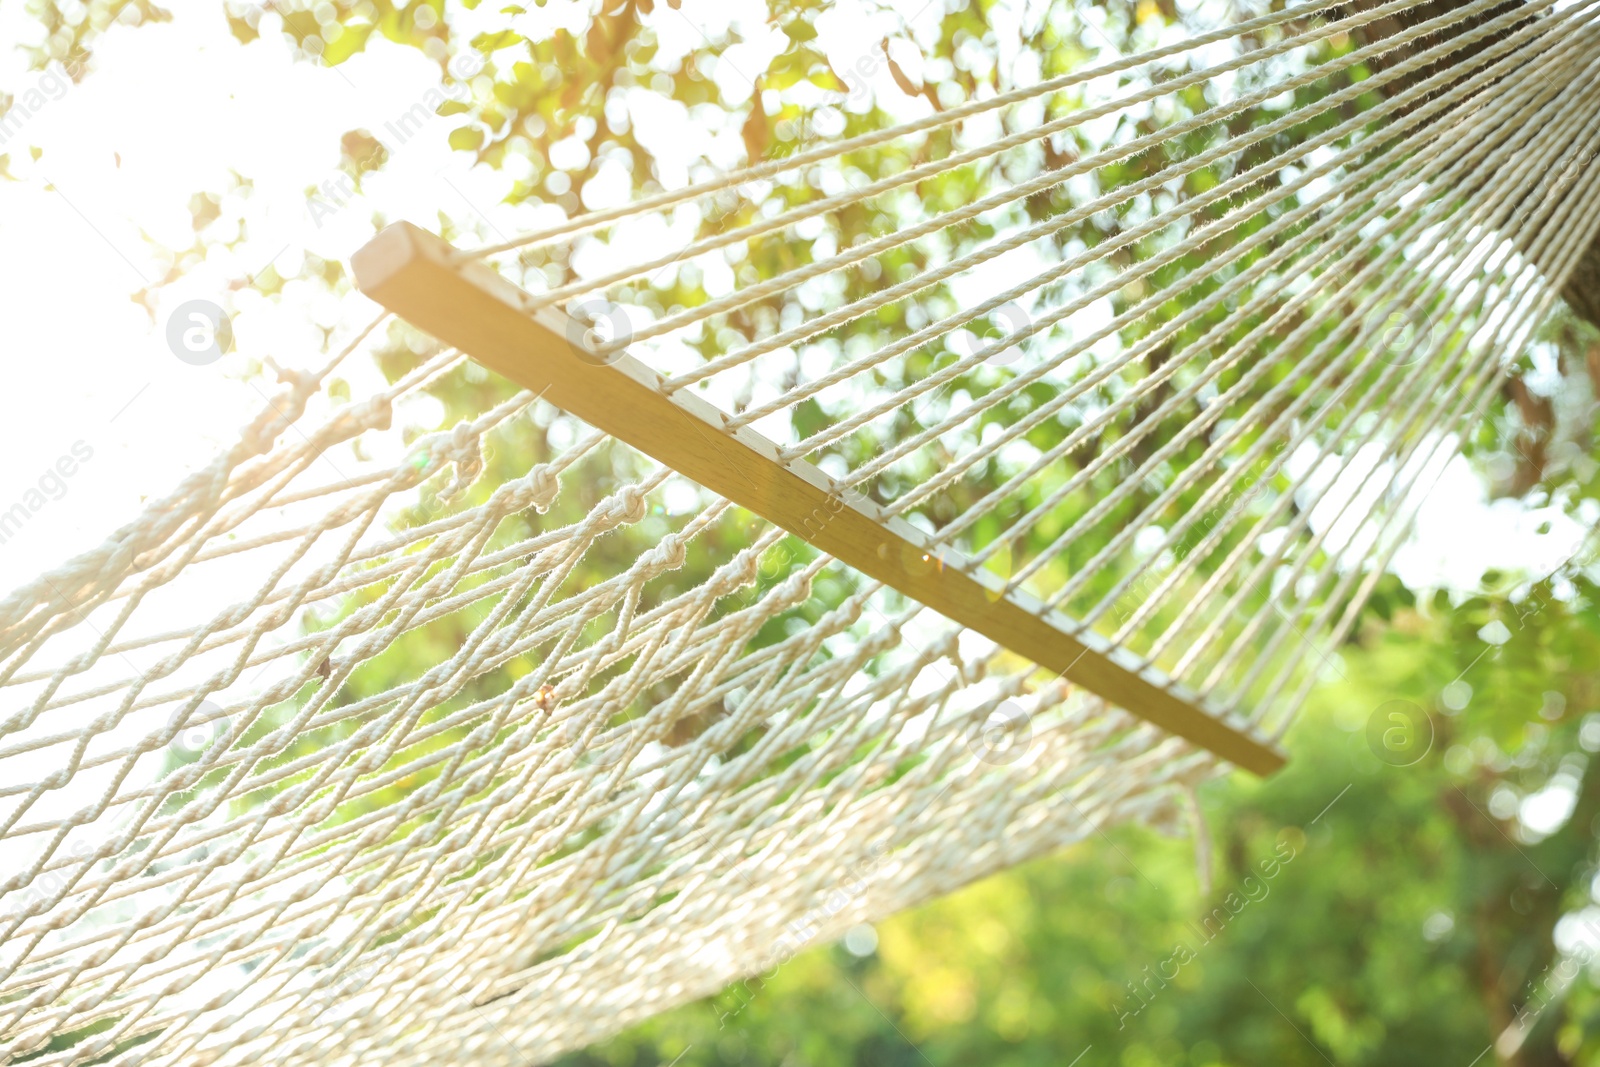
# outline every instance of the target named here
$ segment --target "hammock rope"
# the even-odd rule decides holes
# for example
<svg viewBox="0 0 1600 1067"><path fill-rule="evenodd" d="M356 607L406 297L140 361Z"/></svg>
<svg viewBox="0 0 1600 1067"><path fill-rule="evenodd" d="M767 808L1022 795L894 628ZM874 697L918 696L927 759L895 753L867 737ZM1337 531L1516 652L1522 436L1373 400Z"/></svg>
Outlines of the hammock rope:
<svg viewBox="0 0 1600 1067"><path fill-rule="evenodd" d="M1394 0L1362 10L1313 1L897 125L823 143L468 251L429 241L444 311L353 265L357 282L387 308L314 371L280 370L277 392L238 442L101 545L0 599L0 916L0 1056L36 1063L521 1063L546 1060L782 962L812 944L1131 819L1180 832L1196 785L1236 764L1271 770L1279 741L1359 620L1422 505L1600 232L1600 34L1595 0L1478 1L1402 26L1420 5ZM983 629L1002 610L1061 643L1038 654ZM479 402L435 433L409 431L440 390ZM648 395L672 424L628 422L623 396ZM1154 694L1189 713L1198 732L1121 693ZM983 595L958 611L936 598L963 581ZM675 281L701 280L706 298L685 307ZM335 373L352 382L351 403L330 398ZM774 485L817 495L800 511Z"/></svg>

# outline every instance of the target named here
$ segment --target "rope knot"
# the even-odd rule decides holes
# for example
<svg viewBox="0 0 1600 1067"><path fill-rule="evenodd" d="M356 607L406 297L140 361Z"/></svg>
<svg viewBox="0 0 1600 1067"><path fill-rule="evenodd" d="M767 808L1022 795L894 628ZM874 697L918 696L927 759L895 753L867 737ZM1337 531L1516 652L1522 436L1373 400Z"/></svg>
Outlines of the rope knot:
<svg viewBox="0 0 1600 1067"><path fill-rule="evenodd" d="M280 434L299 418L304 411L305 397L297 390L281 391L241 432L241 444L252 454L265 454L272 450Z"/></svg>
<svg viewBox="0 0 1600 1067"><path fill-rule="evenodd" d="M753 549L747 548L740 551L721 571L724 583L721 588L728 592L757 584L759 576L759 554Z"/></svg>
<svg viewBox="0 0 1600 1067"><path fill-rule="evenodd" d="M595 513L601 518L605 528L636 524L644 518L647 512L645 493L636 485L629 485L610 496L595 509Z"/></svg>
<svg viewBox="0 0 1600 1067"><path fill-rule="evenodd" d="M652 576L682 567L686 561L687 543L680 534L668 534L658 543L656 547L642 557L641 562L643 566Z"/></svg>
<svg viewBox="0 0 1600 1067"><path fill-rule="evenodd" d="M773 594L777 603L786 607L793 607L805 602L811 595L811 580L808 574L801 572L793 575L775 588Z"/></svg>
<svg viewBox="0 0 1600 1067"><path fill-rule="evenodd" d="M379 394L362 401L341 407L334 417L332 430L341 438L354 435L367 429L387 430L392 426L392 399L387 395Z"/></svg>
<svg viewBox="0 0 1600 1067"><path fill-rule="evenodd" d="M303 399L320 390L321 375L310 371L280 366L271 356L263 357L263 362L274 374L278 383L289 386L296 396Z"/></svg>
<svg viewBox="0 0 1600 1067"><path fill-rule="evenodd" d="M440 495L440 500L451 501L460 495L473 483L484 468L480 437L474 425L464 420L454 426L448 442L441 451L441 458L453 461L456 471L451 482Z"/></svg>
<svg viewBox="0 0 1600 1067"><path fill-rule="evenodd" d="M522 490L526 492L523 500L523 493L519 493L520 507L532 506L539 514L547 512L559 493L560 485L558 477L548 464L539 464L533 468L520 481Z"/></svg>
<svg viewBox="0 0 1600 1067"><path fill-rule="evenodd" d="M824 616L823 625L830 628L837 627L847 627L859 620L864 606L861 600L857 597L850 597L833 610Z"/></svg>

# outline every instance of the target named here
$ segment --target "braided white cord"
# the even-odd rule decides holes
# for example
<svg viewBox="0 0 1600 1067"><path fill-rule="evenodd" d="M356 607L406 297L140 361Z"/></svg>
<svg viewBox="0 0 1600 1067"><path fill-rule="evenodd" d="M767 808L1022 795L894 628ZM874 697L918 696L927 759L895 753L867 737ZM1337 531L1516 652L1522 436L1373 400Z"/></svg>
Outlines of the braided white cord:
<svg viewBox="0 0 1600 1067"><path fill-rule="evenodd" d="M800 222L1053 135L1238 70L1332 35L1403 8L1409 0L1390 0L1386 8L1375 8L1329 27L1320 27L1241 55L1225 63L1166 81L1039 126L1027 129L943 159L931 161L840 194L793 208L755 223L703 238L680 250L626 266L599 277L581 279L525 300L528 312L565 302L576 296L600 291L722 247L748 242ZM855 247L828 260L792 271L646 328L630 339L601 346L601 352L614 351L633 341L645 341L800 284L810 278L846 266L1058 184L1110 162L1136 154L1142 148L1202 126L1285 91L1321 79L1404 43L1403 34L1339 58L1284 84L1263 89L1189 121L1099 153L924 222ZM671 381L669 389L680 388L733 364L724 359ZM1465 12L1434 19L1433 28L1446 25L1464 16ZM1490 7L1492 0L1475 0L1480 6Z"/></svg>
<svg viewBox="0 0 1600 1067"><path fill-rule="evenodd" d="M1363 119L1352 119L1225 183L1141 225L1109 239L1094 250L1069 259L1042 277L1045 283L1093 262L1103 249L1113 250L1164 228L1177 219L1254 184L1264 174L1295 160L1361 126ZM988 345L916 384L784 450L786 458L802 457L862 426L900 408L907 399L936 388L987 360L1013 342L1011 337ZM972 265L1026 243L1042 235L1096 214L1140 191L1156 189L1193 168L1188 160L1059 216L917 279L947 276ZM1242 143L1249 143L1282 132L1303 121L1303 116L1291 115L1195 157L1215 161L1238 150ZM1391 79L1437 58L1432 49L1386 72ZM1361 94L1368 82L1363 82L1325 98L1333 106ZM1488 34L1513 19L1509 15L1474 32ZM893 289L858 303L870 310ZM1451 102L1464 98L1470 91L1463 85L1448 95ZM1043 327L1033 324L1017 332L1025 338ZM1065 315L1088 302L1086 298L1067 305ZM1400 106L1395 101L1379 106L1384 111ZM1443 52L1457 43L1454 39L1450 45L1435 46ZM1023 294L1014 291L1005 294L1009 300ZM1261 210L1253 201L1248 207L1253 211ZM1035 286L1026 283L1025 293ZM1060 320L1047 318L1047 325ZM1419 94L1405 94L1407 99Z"/></svg>
<svg viewBox="0 0 1600 1067"><path fill-rule="evenodd" d="M1549 288L1541 291L1534 266L1546 244L1557 245L1552 258L1557 274L1565 274L1584 252L1600 212L1599 188L1592 175L1585 175L1572 198L1559 203L1542 197L1533 209L1537 215L1551 215L1548 223L1538 225L1529 262L1511 282L1522 282L1533 299L1505 302L1517 310L1493 324L1493 339L1482 347L1486 362L1496 354L1478 389L1461 397L1439 431L1424 431L1432 446L1421 464L1398 463L1400 471L1413 470L1409 479L1389 487L1387 491L1408 506L1395 508L1387 518L1387 527L1396 531L1387 552L1397 551L1406 516L1421 504L1411 491L1424 472L1442 473L1442 466L1432 462L1458 430L1461 418L1468 411L1478 411L1483 398L1502 381L1511 363L1503 354L1516 351L1516 344L1529 336L1555 295ZM1284 613L1291 627L1300 616L1316 611L1311 625L1319 629L1328 623L1344 591L1364 568L1339 565L1356 542L1353 538L1342 545L1331 566L1320 570L1307 593L1314 598L1337 573L1339 587L1319 604L1299 596ZM1589 93L1587 114L1567 120L1561 141L1566 159L1587 159L1600 147L1600 94ZM1311 557L1378 470L1375 464L1285 577L1286 586L1295 588ZM1247 690L1262 674L1287 633L1282 630L1268 638L1260 659L1241 679L1238 686ZM1282 671L1263 695L1263 707L1271 705L1291 677ZM1213 673L1224 673L1238 653L1234 649L1218 663ZM1491 302L1491 286L1480 288L1478 301L1485 309ZM1529 210L1527 201L1515 206L1518 216ZM1511 251L1503 246L1494 253L1505 257ZM1343 630L1353 621L1347 610ZM1595 63L1590 72L1600 71L1600 63ZM1390 531L1380 526L1379 536Z"/></svg>
<svg viewBox="0 0 1600 1067"><path fill-rule="evenodd" d="M1514 140L1497 146L1487 167L1484 158L1497 143L1486 138L1476 143L1462 139L1453 141L1445 151L1435 153L1414 172L1420 179L1448 185L1471 170L1492 171L1497 161L1509 154ZM1218 497L1232 488L1220 478L1185 516L1171 528L1163 542L1159 544L1082 617L1085 623L1093 623L1165 551L1179 542L1193 522L1210 515ZM1214 525L1185 561L1153 589L1145 589L1146 597L1113 637L1120 642L1145 623L1175 584L1203 559L1241 514L1231 512L1220 525ZM1270 480L1301 444L1311 439L1314 426L1308 424L1276 450L1277 455L1255 479L1259 484ZM1255 534L1263 534L1300 493L1304 480L1286 486L1272 510L1257 523ZM1346 228L1348 233L1361 230L1384 210L1398 202L1401 192L1387 192ZM1486 114L1485 123L1503 123L1519 98L1516 86ZM1353 427L1357 416L1384 391L1385 384L1398 367L1391 367L1363 397L1355 412L1344 420ZM1251 466L1265 451L1273 436L1271 425L1236 462L1242 469ZM1395 169L1380 183L1369 188L1365 195L1394 188L1403 171ZM1341 438L1330 434L1310 467L1316 468ZM1226 580L1232 569L1225 565L1208 581L1208 589ZM1342 261L1325 269L1337 275L1350 269ZM982 558L1005 542L997 538L978 558ZM1361 439L1361 443L1376 435L1377 423ZM1325 306L1338 306L1337 294ZM1329 251L1342 243L1342 239L1326 246ZM1433 174L1448 161L1449 167L1437 175ZM1416 218L1407 218L1406 226L1415 225ZM1315 506L1315 496L1302 510ZM1281 413L1272 425L1285 421ZM1128 529L1139 529L1137 520ZM1424 387L1419 379L1413 387Z"/></svg>
<svg viewBox="0 0 1600 1067"><path fill-rule="evenodd" d="M1033 99L1210 45L1248 35L1338 6L1335 0L1315 0L1237 23L1167 45L983 99L974 100L920 119L823 145L793 155L731 171L704 182L643 198L615 208L590 212L563 223L501 243L461 253L464 258L482 258L525 247L536 246L596 229L621 219L702 198L784 172L955 123L974 116ZM1343 24L1348 26L1366 23L1383 16L1375 13Z"/></svg>
<svg viewBox="0 0 1600 1067"><path fill-rule="evenodd" d="M1356 233L1381 210L1375 206L1354 219L1327 217L1280 246L1175 319L1002 432L995 446L1014 440L1122 368L1151 353L1193 321L1238 293L1337 225L1340 234ZM1162 253L1060 307L1039 316L1023 327L897 395L901 403L941 386L1012 345L1046 330L1134 278L1139 278L1185 254L1183 245ZM1179 284L1158 291L1053 357L983 397L986 406L998 405L1170 299ZM1316 199L1293 210L1185 278L1184 284L1205 278L1335 202L1340 193L1332 187ZM1246 217L1335 171L1342 161L1358 158L1373 145L1365 141L1195 233L1197 242L1237 224ZM970 418L973 412L963 410L896 444L859 469L857 482L868 478ZM984 514L987 508L1079 442L1056 445L1030 467L989 493L982 503L939 533L947 541ZM846 367L852 375L829 374L818 380L830 386L910 347L968 319L965 313L945 320ZM901 512L948 486L972 466L973 458L962 457L890 504L891 513ZM983 303L974 311L994 309L1061 275L1055 268ZM1395 123L1403 129L1450 105L1451 101L1436 98ZM1175 363L1151 370L1136 387L1140 393L1150 391L1178 369ZM1417 176L1391 170L1381 186L1399 190L1384 202L1393 203L1407 192L1403 183ZM1509 55L1470 79L1478 87L1500 76L1515 59ZM1390 168L1380 156L1349 176L1353 183ZM1401 102L1419 99L1427 88L1448 76L1440 75L1401 95ZM1264 309L1270 297L1257 293L1249 307ZM810 443L822 444L840 435L831 431L815 436ZM1514 43L1510 38L1475 58L1483 58ZM1322 245L1322 255L1330 254L1344 238ZM1509 101L1496 105L1496 114L1511 115ZM881 403L875 411L879 416L893 407ZM1427 152L1425 163L1430 164L1440 153ZM749 414L733 421L749 421Z"/></svg>

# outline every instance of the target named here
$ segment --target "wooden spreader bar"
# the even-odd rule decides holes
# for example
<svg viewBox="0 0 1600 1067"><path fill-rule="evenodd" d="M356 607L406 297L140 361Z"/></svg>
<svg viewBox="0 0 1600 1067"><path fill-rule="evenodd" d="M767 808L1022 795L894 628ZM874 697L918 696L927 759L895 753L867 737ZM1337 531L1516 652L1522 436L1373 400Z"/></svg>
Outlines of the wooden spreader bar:
<svg viewBox="0 0 1600 1067"><path fill-rule="evenodd" d="M1206 711L1197 695L1103 639L1019 591L1006 592L999 581L942 546L931 546L923 534L804 461L783 462L775 445L748 427L727 429L728 416L685 389L667 396L660 375L624 352L599 358L583 344L584 328L556 309L524 310L528 295L482 263L461 260L447 242L407 222L388 226L351 258L358 289L402 318L561 408L905 595L1138 716L1256 774L1268 775L1283 765L1285 756L1239 721Z"/></svg>

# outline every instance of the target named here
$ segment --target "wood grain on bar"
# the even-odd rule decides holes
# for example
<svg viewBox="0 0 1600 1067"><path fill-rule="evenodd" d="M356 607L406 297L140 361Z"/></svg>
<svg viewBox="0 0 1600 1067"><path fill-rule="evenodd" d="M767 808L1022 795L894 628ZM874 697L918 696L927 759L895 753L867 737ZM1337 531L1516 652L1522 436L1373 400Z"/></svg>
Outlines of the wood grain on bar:
<svg viewBox="0 0 1600 1067"><path fill-rule="evenodd" d="M484 264L459 260L447 242L407 222L388 226L351 259L358 289L394 313L545 399L877 580L1138 716L1256 774L1270 774L1284 764L1284 756L1237 720L1227 721L1201 708L1199 698L1088 630L1071 631L1071 622L1020 591L1006 592L996 578L929 544L923 534L802 461L783 463L774 444L747 427L727 431L725 414L686 390L669 397L660 390L661 376L625 353L600 361L583 348L572 320L555 309L524 311L526 294Z"/></svg>

